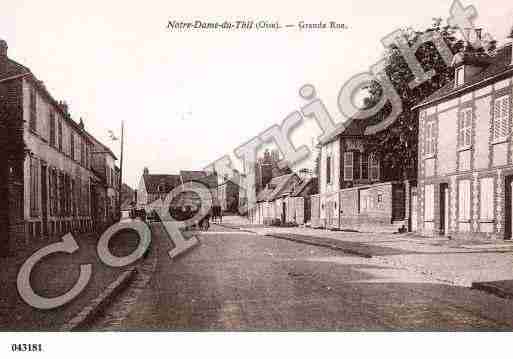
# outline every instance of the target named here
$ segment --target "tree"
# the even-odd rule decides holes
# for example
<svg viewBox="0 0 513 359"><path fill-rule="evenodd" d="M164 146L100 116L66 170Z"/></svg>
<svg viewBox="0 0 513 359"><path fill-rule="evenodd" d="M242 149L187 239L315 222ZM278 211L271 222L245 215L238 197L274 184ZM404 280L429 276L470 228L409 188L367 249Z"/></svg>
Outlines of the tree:
<svg viewBox="0 0 513 359"><path fill-rule="evenodd" d="M416 56L425 71L434 70L435 74L431 79L411 89L408 84L415 78L396 45L386 49L385 56L386 63L385 72L393 84L402 101L403 111L392 125L385 130L370 137L369 150L378 154L383 165L384 180L416 178L418 142L418 112L411 109L414 105L418 104L454 79L454 73L452 67L447 66L433 42L426 42L416 51ZM432 26L423 31L415 31L409 27L403 32L408 43L411 47L423 35L434 31L438 32L453 54L460 52L464 47L466 51L481 53L487 51L494 51L496 43L493 41L487 44L487 48L472 49L456 36L457 29L442 24L442 18L435 18ZM380 100L382 92L380 85L376 82L370 85L367 89L369 96L364 102L365 106L370 108ZM376 119L388 115L392 106L388 103L375 115Z"/></svg>

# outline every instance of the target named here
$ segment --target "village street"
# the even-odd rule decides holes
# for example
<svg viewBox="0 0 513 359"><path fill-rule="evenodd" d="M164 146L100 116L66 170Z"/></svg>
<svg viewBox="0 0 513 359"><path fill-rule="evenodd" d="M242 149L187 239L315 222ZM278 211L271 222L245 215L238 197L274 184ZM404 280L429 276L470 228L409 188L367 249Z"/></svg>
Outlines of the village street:
<svg viewBox="0 0 513 359"><path fill-rule="evenodd" d="M127 289L89 329L96 330L511 330L513 326L513 314L510 300L500 298L487 293L461 286L449 285L411 271L384 264L377 264L371 259L337 250L257 234L224 226L212 225L209 232L200 233L200 245L172 262L168 256L169 244L158 228L159 224L153 224L154 239L152 250L147 260L157 262L145 288ZM342 233L348 238L356 234Z"/></svg>

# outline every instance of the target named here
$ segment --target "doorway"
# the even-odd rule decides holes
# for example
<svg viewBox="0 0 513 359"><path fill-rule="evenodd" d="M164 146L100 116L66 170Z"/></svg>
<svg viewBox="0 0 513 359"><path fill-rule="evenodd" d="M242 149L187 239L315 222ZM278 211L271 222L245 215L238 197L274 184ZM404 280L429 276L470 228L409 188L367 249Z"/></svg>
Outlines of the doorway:
<svg viewBox="0 0 513 359"><path fill-rule="evenodd" d="M286 223L286 203L284 199L282 202L282 209L281 222L282 224Z"/></svg>
<svg viewBox="0 0 513 359"><path fill-rule="evenodd" d="M440 234L446 236L449 232L449 191L447 182L440 184Z"/></svg>
<svg viewBox="0 0 513 359"><path fill-rule="evenodd" d="M513 239L513 214L512 216L513 210L512 208L513 204L512 196L513 190L512 191L513 181L513 176L506 176L505 179L505 201L504 205L505 225L504 230L505 228L505 235L504 239L509 240Z"/></svg>

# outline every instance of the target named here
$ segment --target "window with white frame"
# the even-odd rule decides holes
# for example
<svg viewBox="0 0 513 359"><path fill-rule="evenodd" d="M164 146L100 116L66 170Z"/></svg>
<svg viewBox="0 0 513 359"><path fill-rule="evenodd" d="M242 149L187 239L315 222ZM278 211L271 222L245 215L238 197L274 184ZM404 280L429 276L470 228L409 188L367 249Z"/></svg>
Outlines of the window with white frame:
<svg viewBox="0 0 513 359"><path fill-rule="evenodd" d="M456 70L455 79L455 85L458 86L462 86L464 83L464 66L460 67Z"/></svg>
<svg viewBox="0 0 513 359"><path fill-rule="evenodd" d="M331 184L331 174L332 170L331 161L331 156L327 156L326 165L326 175L327 181L326 179L327 184Z"/></svg>
<svg viewBox="0 0 513 359"><path fill-rule="evenodd" d="M370 157L370 162L369 160L370 168L370 178L372 181L376 181L379 180L380 170L379 165L379 161L376 155L372 154Z"/></svg>
<svg viewBox="0 0 513 359"><path fill-rule="evenodd" d="M426 121L425 140L425 155L434 155L435 153L436 140L435 133L435 121L428 121L427 123Z"/></svg>
<svg viewBox="0 0 513 359"><path fill-rule="evenodd" d="M432 185L426 185L424 188L424 220L427 221L433 221L434 219L434 185L430 184Z"/></svg>
<svg viewBox="0 0 513 359"><path fill-rule="evenodd" d="M493 140L499 140L506 137L508 134L509 130L510 96L506 95L495 100L494 104L493 133Z"/></svg>
<svg viewBox="0 0 513 359"><path fill-rule="evenodd" d="M344 152L344 180L347 181L352 181L353 179L353 152Z"/></svg>
<svg viewBox="0 0 513 359"><path fill-rule="evenodd" d="M484 220L490 220L494 218L494 208L493 204L494 198L494 178L490 177L480 179L480 218Z"/></svg>
<svg viewBox="0 0 513 359"><path fill-rule="evenodd" d="M472 146L472 108L462 109L459 113L458 124L459 133L458 136L458 146L461 147Z"/></svg>
<svg viewBox="0 0 513 359"><path fill-rule="evenodd" d="M471 189L471 180L460 180L459 183L459 203L458 201L459 207L459 217L460 221L466 221L470 220L470 213L471 205L470 207Z"/></svg>

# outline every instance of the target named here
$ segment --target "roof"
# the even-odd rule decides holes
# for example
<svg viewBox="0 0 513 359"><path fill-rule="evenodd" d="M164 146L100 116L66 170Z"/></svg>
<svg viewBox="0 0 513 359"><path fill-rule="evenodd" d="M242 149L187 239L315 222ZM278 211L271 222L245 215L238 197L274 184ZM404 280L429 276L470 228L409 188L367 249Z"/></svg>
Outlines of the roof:
<svg viewBox="0 0 513 359"><path fill-rule="evenodd" d="M299 185L300 186L297 186L295 190L292 194L293 197L301 196L303 193L302 193L311 183L315 188L317 185L318 180L315 176L315 178L306 179L301 181Z"/></svg>
<svg viewBox="0 0 513 359"><path fill-rule="evenodd" d="M290 173L292 174L288 174L273 178L268 185L268 186L258 193L257 198L257 202L268 201L272 201L277 198L281 196L289 193L292 189L292 184L289 180L294 177L298 176L294 173Z"/></svg>
<svg viewBox="0 0 513 359"><path fill-rule="evenodd" d="M361 137L365 136L365 131L367 127L375 124L379 122L380 116L383 116L382 111L379 111L376 115L366 118L359 118L363 110L356 114L353 118L348 119L342 124L338 126L336 130L331 133L319 143L322 145L329 143L333 141L339 137Z"/></svg>
<svg viewBox="0 0 513 359"><path fill-rule="evenodd" d="M203 171L180 171L180 176L182 176L183 181L186 182L193 180L195 180L207 176L207 172Z"/></svg>
<svg viewBox="0 0 513 359"><path fill-rule="evenodd" d="M510 71L513 70L513 66L511 66L511 48L512 44L510 43L498 49L496 56L487 56L487 65L485 64L481 71L480 71L466 81L464 86L455 88L452 81L437 91L419 104L413 107L414 108L422 107L437 101L469 90L479 84L479 85L486 86L486 80L490 80L495 77Z"/></svg>
<svg viewBox="0 0 513 359"><path fill-rule="evenodd" d="M147 193L158 193L158 185L164 185L164 192L168 192L172 190L177 186L181 185L181 180L179 175L157 174L149 174L147 175L143 175L145 185Z"/></svg>

